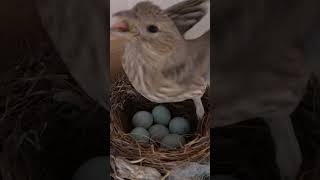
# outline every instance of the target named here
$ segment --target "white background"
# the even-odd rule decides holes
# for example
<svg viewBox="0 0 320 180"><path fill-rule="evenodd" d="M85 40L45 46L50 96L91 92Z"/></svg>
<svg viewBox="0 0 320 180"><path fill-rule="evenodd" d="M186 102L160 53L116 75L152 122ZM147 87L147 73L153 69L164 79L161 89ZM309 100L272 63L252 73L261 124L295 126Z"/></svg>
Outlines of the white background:
<svg viewBox="0 0 320 180"><path fill-rule="evenodd" d="M208 12L206 16L193 28L188 32L186 34L186 38L189 39L197 38L198 37L210 29L210 5L208 5ZM112 18L112 14L113 14L118 11L131 8L132 7L138 2L141 1L145 1L143 0L110 0L110 23L112 24L116 21ZM185 0L149 0L151 1L158 5L162 8L164 9L176 3Z"/></svg>

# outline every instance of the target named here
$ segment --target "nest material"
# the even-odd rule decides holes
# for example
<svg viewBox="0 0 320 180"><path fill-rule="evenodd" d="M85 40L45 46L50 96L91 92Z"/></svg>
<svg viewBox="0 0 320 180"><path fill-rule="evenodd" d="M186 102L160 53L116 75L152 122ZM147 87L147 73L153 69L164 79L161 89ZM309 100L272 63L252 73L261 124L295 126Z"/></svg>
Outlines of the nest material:
<svg viewBox="0 0 320 180"><path fill-rule="evenodd" d="M162 173L166 173L176 166L182 165L188 162L197 162L208 161L210 154L210 131L209 120L210 116L208 112L208 93L205 94L202 99L206 113L202 121L197 121L196 116L195 107L192 100L188 100L183 102L177 103L164 104L172 112L172 117L181 116L194 121L190 124L194 127L194 133L187 137L187 144L182 148L171 150L160 148L157 143L143 144L139 144L129 136L129 132L133 128L131 124L131 118L138 110L146 110L150 112L157 104L151 102L139 94L132 86L125 75L121 75L117 81L113 85L111 95L111 123L110 127L111 139L111 148L113 149L116 156L125 158L130 161L140 160L140 165L154 168Z"/></svg>

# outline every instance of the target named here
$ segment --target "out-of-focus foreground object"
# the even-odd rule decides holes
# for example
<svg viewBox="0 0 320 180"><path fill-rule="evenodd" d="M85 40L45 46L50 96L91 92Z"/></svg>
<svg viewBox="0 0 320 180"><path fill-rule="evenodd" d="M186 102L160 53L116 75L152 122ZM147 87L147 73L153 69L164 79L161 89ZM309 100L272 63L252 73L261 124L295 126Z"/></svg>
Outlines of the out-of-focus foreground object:
<svg viewBox="0 0 320 180"><path fill-rule="evenodd" d="M96 157L89 160L84 163L78 168L73 177L72 180L109 180L111 179L108 165L109 163L109 157L103 156L99 157Z"/></svg>

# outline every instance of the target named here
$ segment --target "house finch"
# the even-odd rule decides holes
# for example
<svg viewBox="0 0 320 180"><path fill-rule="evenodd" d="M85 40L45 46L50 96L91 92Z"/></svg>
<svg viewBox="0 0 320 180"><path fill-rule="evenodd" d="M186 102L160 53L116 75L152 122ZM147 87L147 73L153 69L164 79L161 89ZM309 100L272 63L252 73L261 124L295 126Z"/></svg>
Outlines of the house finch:
<svg viewBox="0 0 320 180"><path fill-rule="evenodd" d="M198 15L203 11L199 10L188 14L190 2L205 2L192 0L184 2L184 6L177 5L171 9L170 8L166 11L161 9L157 6L150 2L141 2L136 4L132 9L118 12L113 15L120 20L111 27L111 32L125 37L129 40L126 46L122 62L123 68L129 80L135 89L143 96L153 102L160 103L180 102L188 99L192 99L196 107L196 113L199 120L204 116L204 110L201 98L205 92L209 84L210 50L210 31L209 31L197 39L193 40L188 40L184 39L183 34L191 25L187 23L180 25L176 25L174 19L179 24L183 18L194 15ZM196 3L199 7L201 3Z"/></svg>

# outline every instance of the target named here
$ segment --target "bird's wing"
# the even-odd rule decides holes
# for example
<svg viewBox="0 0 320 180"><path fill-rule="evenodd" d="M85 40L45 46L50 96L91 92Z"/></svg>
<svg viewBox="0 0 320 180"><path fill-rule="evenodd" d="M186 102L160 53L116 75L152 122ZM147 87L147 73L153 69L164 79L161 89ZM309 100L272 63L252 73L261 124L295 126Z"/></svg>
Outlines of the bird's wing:
<svg viewBox="0 0 320 180"><path fill-rule="evenodd" d="M179 84L188 84L193 83L192 80L197 80L201 79L201 81L210 81L209 76L210 78L210 30L203 35L197 39L187 41L187 46L186 51L181 51L174 53L172 57L168 60L162 72L165 79L171 80Z"/></svg>
<svg viewBox="0 0 320 180"><path fill-rule="evenodd" d="M207 7L203 6L204 3L210 1L208 0L187 0L182 2L181 2L174 5L166 9L165 11L169 16L175 23L177 27L181 34L184 34L189 30L196 24L206 15L207 11Z"/></svg>
<svg viewBox="0 0 320 180"><path fill-rule="evenodd" d="M106 51L107 33L105 18L105 14L106 2L99 0L93 0L89 1L85 0L37 0L38 11L43 24L61 57L68 68L71 74L79 84L82 89L94 100L104 107L107 107L107 96L106 90L108 89L107 80L109 74L107 74Z"/></svg>

